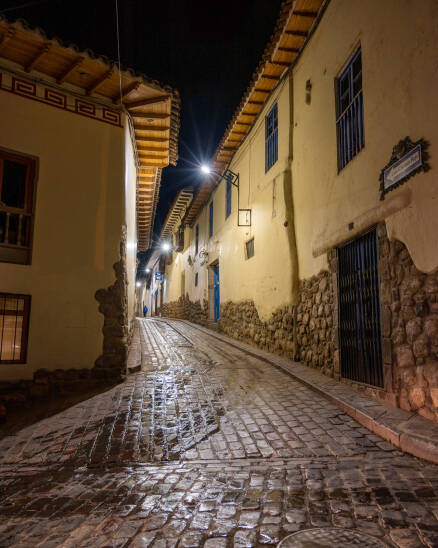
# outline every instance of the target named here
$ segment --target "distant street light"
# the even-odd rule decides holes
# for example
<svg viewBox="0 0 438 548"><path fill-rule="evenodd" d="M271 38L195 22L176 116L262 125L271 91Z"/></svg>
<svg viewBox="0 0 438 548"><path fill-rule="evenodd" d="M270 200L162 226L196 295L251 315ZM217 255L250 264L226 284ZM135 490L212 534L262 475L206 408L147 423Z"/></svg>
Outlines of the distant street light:
<svg viewBox="0 0 438 548"><path fill-rule="evenodd" d="M150 269L148 268L146 268L145 271L147 274L150 273Z"/></svg>
<svg viewBox="0 0 438 548"><path fill-rule="evenodd" d="M142 283L141 285L141 282L136 282L136 286L139 287L141 287Z"/></svg>
<svg viewBox="0 0 438 548"><path fill-rule="evenodd" d="M170 250L171 248L171 247L170 243L167 242L163 242L161 245L161 249L166 252Z"/></svg>

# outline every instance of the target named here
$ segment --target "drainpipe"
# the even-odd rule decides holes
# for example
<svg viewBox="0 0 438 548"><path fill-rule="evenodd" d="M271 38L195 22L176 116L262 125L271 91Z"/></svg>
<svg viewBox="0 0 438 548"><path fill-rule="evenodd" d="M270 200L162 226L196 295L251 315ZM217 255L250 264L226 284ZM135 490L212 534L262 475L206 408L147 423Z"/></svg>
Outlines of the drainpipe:
<svg viewBox="0 0 438 548"><path fill-rule="evenodd" d="M292 269L291 300L293 308L293 350L295 359L298 354L296 338L296 310L298 302L299 290L299 268L296 235L295 216L294 212L292 171L293 151L294 106L293 85L292 71L289 75L289 105L290 109L289 122L289 153L286 168L283 173L283 188L286 210L286 214L285 225L287 229L288 243Z"/></svg>

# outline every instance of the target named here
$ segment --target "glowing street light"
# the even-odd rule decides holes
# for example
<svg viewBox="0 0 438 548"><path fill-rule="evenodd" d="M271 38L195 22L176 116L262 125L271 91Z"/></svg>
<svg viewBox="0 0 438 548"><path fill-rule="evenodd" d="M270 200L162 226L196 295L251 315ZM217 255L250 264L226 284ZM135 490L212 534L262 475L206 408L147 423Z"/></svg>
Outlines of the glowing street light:
<svg viewBox="0 0 438 548"><path fill-rule="evenodd" d="M202 165L200 169L201 169L202 172L206 174L210 174L211 172L211 168L207 165L203 164L205 165Z"/></svg>
<svg viewBox="0 0 438 548"><path fill-rule="evenodd" d="M141 285L141 282L136 282L136 287L141 287L142 283Z"/></svg>
<svg viewBox="0 0 438 548"><path fill-rule="evenodd" d="M161 249L166 252L170 250L171 248L171 247L170 243L167 242L163 242L161 245Z"/></svg>
<svg viewBox="0 0 438 548"><path fill-rule="evenodd" d="M146 268L145 271L147 274L150 273L150 269L148 268Z"/></svg>

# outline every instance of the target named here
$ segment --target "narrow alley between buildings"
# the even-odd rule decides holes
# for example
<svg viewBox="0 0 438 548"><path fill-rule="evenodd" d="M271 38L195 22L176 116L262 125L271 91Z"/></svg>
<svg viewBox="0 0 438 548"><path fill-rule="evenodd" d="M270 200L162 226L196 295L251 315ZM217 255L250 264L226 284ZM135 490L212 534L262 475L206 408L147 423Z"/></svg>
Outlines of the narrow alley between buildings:
<svg viewBox="0 0 438 548"><path fill-rule="evenodd" d="M136 331L130 365L132 372L124 383L0 441L0 546L30 547L143 547L246 547L276 544L289 534L303 530L336 527L337 546L438 546L438 467L403 453L347 416L339 408L287 374L216 333L179 320L140 319Z"/></svg>

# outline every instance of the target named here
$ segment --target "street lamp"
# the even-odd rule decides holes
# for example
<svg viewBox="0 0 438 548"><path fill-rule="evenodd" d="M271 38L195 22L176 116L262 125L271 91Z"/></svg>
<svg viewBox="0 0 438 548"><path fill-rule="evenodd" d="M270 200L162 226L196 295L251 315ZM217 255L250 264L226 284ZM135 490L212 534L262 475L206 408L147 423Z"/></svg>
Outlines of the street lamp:
<svg viewBox="0 0 438 548"><path fill-rule="evenodd" d="M164 252L168 252L171 248L171 247L170 243L166 242L164 242L161 244L161 248Z"/></svg>
<svg viewBox="0 0 438 548"><path fill-rule="evenodd" d="M141 285L141 282L137 281L139 282L136 282L136 287L141 287L142 283Z"/></svg>
<svg viewBox="0 0 438 548"><path fill-rule="evenodd" d="M148 275L150 273L150 269L148 268L146 268L145 271Z"/></svg>
<svg viewBox="0 0 438 548"><path fill-rule="evenodd" d="M251 226L251 209L240 209L240 191L239 174L234 172L230 169L226 168L223 174L211 168L208 165L204 164L200 166L200 170L207 175L213 174L226 181L227 187L232 185L237 188L238 198L238 226Z"/></svg>

